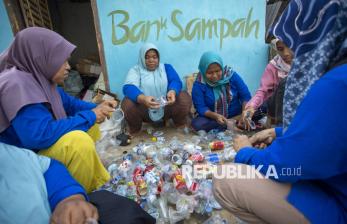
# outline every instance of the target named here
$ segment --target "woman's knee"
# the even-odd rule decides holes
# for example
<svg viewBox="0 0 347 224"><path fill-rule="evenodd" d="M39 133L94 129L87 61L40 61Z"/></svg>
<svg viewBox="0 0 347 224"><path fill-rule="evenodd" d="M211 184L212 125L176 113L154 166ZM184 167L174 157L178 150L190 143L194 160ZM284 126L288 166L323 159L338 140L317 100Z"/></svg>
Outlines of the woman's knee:
<svg viewBox="0 0 347 224"><path fill-rule="evenodd" d="M213 192L215 197L219 202L223 202L225 199L222 195L226 193L225 190L225 186L229 186L232 184L232 180L228 180L224 175L221 174L225 171L224 166L220 165L218 167L217 165L216 171L213 175Z"/></svg>
<svg viewBox="0 0 347 224"><path fill-rule="evenodd" d="M196 117L198 118L194 118L191 123L191 125L195 131L204 130L206 125L207 125L208 121L208 120L201 117Z"/></svg>
<svg viewBox="0 0 347 224"><path fill-rule="evenodd" d="M68 147L69 149L70 150L78 153L80 152L84 154L93 153L95 152L95 144L93 140L89 134L83 131L71 131L63 136L61 140L63 141L64 146Z"/></svg>
<svg viewBox="0 0 347 224"><path fill-rule="evenodd" d="M136 103L135 103L131 100L129 98L125 97L122 101L121 103L121 107L124 112L124 113L128 111L130 111L136 109Z"/></svg>
<svg viewBox="0 0 347 224"><path fill-rule="evenodd" d="M181 109L182 109L186 112L189 112L192 105L192 99L190 95L186 92L185 91L181 91L179 95L178 94L178 98L177 101Z"/></svg>

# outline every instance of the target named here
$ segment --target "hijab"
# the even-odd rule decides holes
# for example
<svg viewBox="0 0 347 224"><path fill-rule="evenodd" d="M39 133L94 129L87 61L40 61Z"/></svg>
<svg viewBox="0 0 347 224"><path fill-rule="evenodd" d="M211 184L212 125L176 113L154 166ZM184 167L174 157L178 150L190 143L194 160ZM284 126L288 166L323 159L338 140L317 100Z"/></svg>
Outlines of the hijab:
<svg viewBox="0 0 347 224"><path fill-rule="evenodd" d="M13 146L0 143L0 196L0 223L48 223L51 215L51 210L48 199L48 196L44 174L49 168L51 160L47 157L36 155L34 152Z"/></svg>
<svg viewBox="0 0 347 224"><path fill-rule="evenodd" d="M347 1L343 0L292 0L273 29L273 34L287 45L294 53L294 58L291 69L288 75L284 97L283 116L284 133L292 121L298 107L306 95L311 86L330 69L331 66L337 63L346 57L347 49Z"/></svg>
<svg viewBox="0 0 347 224"><path fill-rule="evenodd" d="M147 52L152 49L156 51L160 60L159 50L154 44L150 43L145 43L141 48L139 53L138 64L133 67L129 72L126 79L125 84L135 85L138 88L147 96L152 96L157 99L163 96L166 97L168 82L164 64L160 62L158 66L154 71L149 71L146 66L145 59ZM159 109L149 109L149 115L152 121L158 121L163 118L164 114L164 108L160 107Z"/></svg>
<svg viewBox="0 0 347 224"><path fill-rule="evenodd" d="M287 64L278 53L270 62L270 64L271 64L277 69L277 73L278 77L282 79L287 77L288 74L290 70L291 66L292 65ZM273 49L277 52L278 52L277 46L277 42L280 40L276 38L271 41L271 45Z"/></svg>
<svg viewBox="0 0 347 224"><path fill-rule="evenodd" d="M6 70L2 70L0 74L0 133L8 127L11 121L22 107L30 104L41 103L48 103L53 114L56 119L66 118L66 115L61 98L57 90L57 86L52 80L53 77L64 63L70 56L75 47L61 36L53 31L44 28L36 27L31 27L18 32L13 42L1 58L0 65Z"/></svg>
<svg viewBox="0 0 347 224"><path fill-rule="evenodd" d="M224 116L224 117L228 117L228 107L231 101L232 97L230 89L230 80L235 72L229 67L227 66L224 67L222 58L218 54L214 52L208 51L210 52L206 52L201 56L199 64L199 73L197 77L197 81L206 84L212 88L215 100L215 112ZM221 79L214 83L208 80L206 73L208 69L209 65L214 64L212 63L217 63L221 67L222 71L222 75Z"/></svg>

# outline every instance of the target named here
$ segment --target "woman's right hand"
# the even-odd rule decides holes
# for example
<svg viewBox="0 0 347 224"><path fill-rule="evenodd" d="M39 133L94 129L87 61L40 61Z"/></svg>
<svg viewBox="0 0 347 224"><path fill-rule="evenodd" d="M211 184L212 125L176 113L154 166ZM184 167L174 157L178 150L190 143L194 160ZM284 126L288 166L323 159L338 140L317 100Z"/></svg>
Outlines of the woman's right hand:
<svg viewBox="0 0 347 224"><path fill-rule="evenodd" d="M223 125L227 125L228 120L224 116L217 113L216 112L215 119L219 124Z"/></svg>
<svg viewBox="0 0 347 224"><path fill-rule="evenodd" d="M143 95L138 96L138 101L141 105L142 104L146 106L146 108L154 109L158 109L160 106L160 104L156 101L154 97L150 96L146 96L142 94Z"/></svg>
<svg viewBox="0 0 347 224"><path fill-rule="evenodd" d="M271 129L266 129L259 132L255 134L249 139L253 146L259 148L264 148L268 146L268 145L272 143L272 142L276 137L275 129L273 128L269 128Z"/></svg>
<svg viewBox="0 0 347 224"><path fill-rule="evenodd" d="M242 113L242 117L240 121L241 121L244 126L245 129L249 131L251 130L251 127L249 121L250 120L252 119L253 115L255 112L254 108L250 107L249 107L245 109L244 109Z"/></svg>
<svg viewBox="0 0 347 224"><path fill-rule="evenodd" d="M85 200L84 196L77 194L78 195L73 195L66 198L59 202L53 212L51 217L50 224L64 224L85 223L97 223L98 217L98 212L96 208L90 203ZM90 222L93 220L95 222Z"/></svg>
<svg viewBox="0 0 347 224"><path fill-rule="evenodd" d="M96 116L96 123L100 124L100 123L104 122L106 118L110 118L111 115L115 110L113 106L114 104L107 101L102 102L104 103L99 104L96 108L92 109Z"/></svg>

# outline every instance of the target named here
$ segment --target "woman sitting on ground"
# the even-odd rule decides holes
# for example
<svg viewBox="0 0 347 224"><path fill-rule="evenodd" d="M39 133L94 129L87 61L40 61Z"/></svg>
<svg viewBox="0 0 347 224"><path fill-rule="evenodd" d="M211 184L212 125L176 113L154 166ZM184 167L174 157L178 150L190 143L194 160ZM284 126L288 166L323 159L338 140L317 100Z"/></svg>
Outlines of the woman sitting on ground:
<svg viewBox="0 0 347 224"><path fill-rule="evenodd" d="M116 105L116 101L108 101L96 106L95 104L82 101L67 95L61 88L57 88L57 84L63 84L70 68L67 61L75 47L57 33L44 28L32 27L19 32L0 63L4 69L0 74L0 142L26 148L55 159L63 163L76 180L89 192L96 189L104 184L109 180L110 176L102 164L97 154L94 143L100 134L98 128L95 124L103 122Z"/></svg>
<svg viewBox="0 0 347 224"><path fill-rule="evenodd" d="M123 90L125 97L122 103L122 108L130 130L130 134L135 134L141 131L142 122L157 123L161 123L171 118L176 126L180 128L185 126L187 121L187 116L189 113L191 105L191 98L187 92L181 91L182 83L175 69L169 64L164 64L160 63L160 56L159 51L155 45L147 43L140 50L138 64L131 68L127 75ZM167 103L167 106L160 105L159 100L162 96Z"/></svg>
<svg viewBox="0 0 347 224"><path fill-rule="evenodd" d="M251 100L247 103L243 112L243 120L245 121L247 116L252 117L257 109L264 105L267 111L269 116L274 119L274 124L282 124L282 118L283 96L286 78L290 70L293 57L293 53L283 42L278 39L272 39L271 44L272 48L278 53L270 62L267 66L261 78L260 86ZM245 122L246 126L249 123Z"/></svg>
<svg viewBox="0 0 347 224"><path fill-rule="evenodd" d="M241 114L243 106L247 103L251 96L248 88L240 76L228 66L224 66L222 59L217 53L211 52L206 52L201 57L199 65L199 73L193 85L192 93L192 97L195 108L197 111L199 116L192 121L192 128L197 131L202 130L209 131L213 129L224 130L227 128L227 119Z"/></svg>

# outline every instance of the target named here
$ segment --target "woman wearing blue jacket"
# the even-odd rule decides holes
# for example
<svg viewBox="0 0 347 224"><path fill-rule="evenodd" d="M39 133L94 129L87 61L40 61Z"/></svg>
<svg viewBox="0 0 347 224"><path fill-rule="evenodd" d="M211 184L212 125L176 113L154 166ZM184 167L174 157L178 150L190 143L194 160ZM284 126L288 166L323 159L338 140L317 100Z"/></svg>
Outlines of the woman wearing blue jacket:
<svg viewBox="0 0 347 224"><path fill-rule="evenodd" d="M220 171L227 168L244 175L235 175L231 178L214 178L214 194L221 205L240 218L249 223L347 223L347 148L346 144L347 134L347 117L343 115L347 108L345 101L347 93L347 1L343 0L332 1L328 0L313 1L309 0L296 0L290 2L273 31L274 35L281 40L294 51L294 58L292 66L287 79L283 105L283 127L263 131L256 134L249 139L245 136L237 137L234 141L234 149L238 152L235 158L236 164L219 167ZM257 147L271 144L260 151ZM247 174L253 172L253 176Z"/></svg>
<svg viewBox="0 0 347 224"><path fill-rule="evenodd" d="M228 66L224 66L222 58L216 52L205 52L201 57L199 65L199 73L193 85L192 96L193 102L199 116L192 121L192 127L197 131L202 130L209 131L212 129L225 130L227 125L227 119L241 114L243 108L247 102L251 99L251 95L246 85L240 76Z"/></svg>
<svg viewBox="0 0 347 224"><path fill-rule="evenodd" d="M182 83L175 69L169 64L160 63L160 56L159 51L156 46L150 43L146 43L140 50L138 64L129 70L123 89L125 97L122 103L122 108L124 112L126 120L128 124L130 134L136 134L141 130L142 122L155 123L161 123L171 117L176 127L184 127L187 121L186 119L189 113L191 106L191 98L187 92L181 91L182 87ZM160 104L160 100L162 98L161 102L166 104Z"/></svg>

